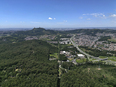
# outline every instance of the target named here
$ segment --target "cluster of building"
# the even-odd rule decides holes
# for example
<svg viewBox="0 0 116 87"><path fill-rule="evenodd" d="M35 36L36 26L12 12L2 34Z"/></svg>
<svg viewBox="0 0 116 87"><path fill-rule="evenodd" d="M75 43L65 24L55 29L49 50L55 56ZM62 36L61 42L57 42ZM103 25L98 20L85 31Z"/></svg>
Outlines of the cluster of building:
<svg viewBox="0 0 116 87"><path fill-rule="evenodd" d="M59 43L62 44L71 44L70 38L60 38L60 39Z"/></svg>
<svg viewBox="0 0 116 87"><path fill-rule="evenodd" d="M60 38L60 39L59 43L62 44L71 44L70 38ZM57 41L46 41L49 43L57 44L59 42Z"/></svg>
<svg viewBox="0 0 116 87"><path fill-rule="evenodd" d="M41 35L39 39L48 39L52 40L55 39L56 35L42 35L42 37Z"/></svg>
<svg viewBox="0 0 116 87"><path fill-rule="evenodd" d="M96 43L94 42L100 38L98 37L87 35L85 35L81 34L83 35L78 35L72 40L75 42L77 42L75 43L81 46L87 46L91 47Z"/></svg>
<svg viewBox="0 0 116 87"><path fill-rule="evenodd" d="M67 58L78 58L76 57L80 58L84 58L86 57L82 54L72 55L70 52L66 51L60 51L60 54L64 54Z"/></svg>
<svg viewBox="0 0 116 87"><path fill-rule="evenodd" d="M73 41L80 46L85 46L97 48L97 49L102 50L116 51L116 43L111 43L110 41L110 43L107 41L97 41L99 40L101 36L111 36L112 38L116 38L116 35L115 34L107 33L97 33L96 36L85 35L81 34L77 34L75 37L74 39L73 37Z"/></svg>
<svg viewBox="0 0 116 87"><path fill-rule="evenodd" d="M76 55L72 55L70 52L66 51L60 51L60 54L64 54L67 58L72 58L76 57Z"/></svg>
<svg viewBox="0 0 116 87"><path fill-rule="evenodd" d="M35 36L28 36L24 39L27 40L39 39Z"/></svg>
<svg viewBox="0 0 116 87"><path fill-rule="evenodd" d="M102 32L104 33L97 33L96 36L108 36L115 37L116 35L114 34L108 33Z"/></svg>
<svg viewBox="0 0 116 87"><path fill-rule="evenodd" d="M96 44L95 43L93 47L98 49L101 50L116 51L116 43L109 43L106 41L97 41Z"/></svg>

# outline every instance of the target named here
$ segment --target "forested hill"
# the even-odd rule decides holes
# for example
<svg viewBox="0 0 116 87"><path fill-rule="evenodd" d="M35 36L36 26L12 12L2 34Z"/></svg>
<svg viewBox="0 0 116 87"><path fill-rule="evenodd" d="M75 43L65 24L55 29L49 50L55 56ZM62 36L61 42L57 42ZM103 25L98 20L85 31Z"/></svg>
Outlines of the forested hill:
<svg viewBox="0 0 116 87"><path fill-rule="evenodd" d="M108 29L77 29L73 30L61 31L58 33L65 34L69 34L82 33L89 35L95 35L97 33L104 33L102 32L111 33L116 33L116 30Z"/></svg>
<svg viewBox="0 0 116 87"><path fill-rule="evenodd" d="M58 31L54 30L47 30L43 28L33 28L32 30L24 31L18 31L16 32L11 35L13 37L18 37L23 38L27 36L35 36L48 35L57 35L58 33L61 34L69 34L82 33L89 35L95 35L97 33L104 33L102 32L111 33L116 33L116 30L108 29L80 29L70 30L64 31L60 31L56 30Z"/></svg>
<svg viewBox="0 0 116 87"><path fill-rule="evenodd" d="M33 28L32 30L24 31L18 31L11 35L14 36L35 36L46 35L44 34L48 35L57 34L57 31L51 30L47 30L43 28Z"/></svg>
<svg viewBox="0 0 116 87"><path fill-rule="evenodd" d="M104 33L102 32L111 33L116 33L116 30L106 29L81 29L69 30L65 31L47 30L43 28L33 28L32 30L22 31L13 32L12 34L4 36L0 38L0 44L3 43L11 43L24 41L26 37L31 36L36 36L38 38L43 35L58 35L58 34L66 36L66 34L74 34L81 33L89 35L93 35L93 36L97 34L95 33Z"/></svg>
<svg viewBox="0 0 116 87"><path fill-rule="evenodd" d="M34 36L39 37L42 35L57 35L57 31L51 30L47 30L43 28L33 28L32 30L22 31L17 31L12 34L9 36L4 36L0 38L0 44L3 43L8 43L19 42L24 41L26 37L30 36Z"/></svg>
<svg viewBox="0 0 116 87"><path fill-rule="evenodd" d="M43 41L36 40L32 40L30 41L26 41L17 43L7 44L0 44L0 87L57 87L58 64L57 61L50 61L48 60L50 52L51 53L57 52L57 48L55 47L53 47L47 43Z"/></svg>

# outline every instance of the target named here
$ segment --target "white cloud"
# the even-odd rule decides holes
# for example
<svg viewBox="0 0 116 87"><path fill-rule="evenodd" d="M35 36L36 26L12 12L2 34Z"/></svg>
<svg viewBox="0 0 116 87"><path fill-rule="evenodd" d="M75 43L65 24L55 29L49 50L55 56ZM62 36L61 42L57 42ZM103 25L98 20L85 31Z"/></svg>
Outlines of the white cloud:
<svg viewBox="0 0 116 87"><path fill-rule="evenodd" d="M106 17L104 14L103 17Z"/></svg>
<svg viewBox="0 0 116 87"><path fill-rule="evenodd" d="M89 17L87 20L91 20Z"/></svg>
<svg viewBox="0 0 116 87"><path fill-rule="evenodd" d="M93 13L89 15L93 15L95 17L104 17L106 16L102 13Z"/></svg>
<svg viewBox="0 0 116 87"><path fill-rule="evenodd" d="M92 13L90 14L82 14L85 15L93 15L91 16L97 17L106 18L106 16L102 13Z"/></svg>
<svg viewBox="0 0 116 87"><path fill-rule="evenodd" d="M56 18L49 17L48 19L50 20L54 20L52 19L56 20Z"/></svg>
<svg viewBox="0 0 116 87"><path fill-rule="evenodd" d="M50 17L47 19L52 20L52 18Z"/></svg>
<svg viewBox="0 0 116 87"><path fill-rule="evenodd" d="M109 16L111 17L116 17L116 14L112 14L112 15Z"/></svg>
<svg viewBox="0 0 116 87"><path fill-rule="evenodd" d="M83 19L83 17L79 17L79 19Z"/></svg>

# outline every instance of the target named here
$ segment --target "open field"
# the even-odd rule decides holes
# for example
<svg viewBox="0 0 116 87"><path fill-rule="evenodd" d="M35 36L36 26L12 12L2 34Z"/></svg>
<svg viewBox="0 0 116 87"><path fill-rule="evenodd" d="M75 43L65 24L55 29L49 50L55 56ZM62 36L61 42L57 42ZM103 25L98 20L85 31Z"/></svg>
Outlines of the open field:
<svg viewBox="0 0 116 87"><path fill-rule="evenodd" d="M50 54L50 56L53 56L58 59L58 53L53 53L55 54Z"/></svg>
<svg viewBox="0 0 116 87"><path fill-rule="evenodd" d="M116 61L116 57L112 56L113 57L108 57L108 60L115 61Z"/></svg>
<svg viewBox="0 0 116 87"><path fill-rule="evenodd" d="M86 59L76 59L77 64L78 63L82 63L86 62Z"/></svg>
<svg viewBox="0 0 116 87"><path fill-rule="evenodd" d="M116 42L116 38L111 38L113 39L108 39L108 41L115 42Z"/></svg>

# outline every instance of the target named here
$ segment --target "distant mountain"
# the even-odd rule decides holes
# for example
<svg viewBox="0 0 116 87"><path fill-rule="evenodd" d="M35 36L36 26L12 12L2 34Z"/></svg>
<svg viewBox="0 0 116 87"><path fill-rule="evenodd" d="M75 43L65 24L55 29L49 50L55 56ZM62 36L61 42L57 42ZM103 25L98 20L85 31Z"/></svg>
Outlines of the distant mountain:
<svg viewBox="0 0 116 87"><path fill-rule="evenodd" d="M0 43L6 43L10 42L11 43L23 41L26 39L23 39L29 36L33 36L40 37L42 35L57 35L59 33L61 35L65 35L66 37L66 34L71 34L82 33L88 35L92 35L93 36L97 34L95 33L104 33L102 32L109 33L116 33L116 30L108 29L82 29L68 30L63 31L53 30L48 30L47 28L47 30L43 28L39 27L40 28L34 28L31 30L23 31L19 31L13 32L10 34L9 32L10 36L9 37L6 33L7 36L1 37L0 39Z"/></svg>
<svg viewBox="0 0 116 87"><path fill-rule="evenodd" d="M34 28L31 30L23 31L19 31L15 32L12 36L22 36L20 35L25 36L38 36L46 34L49 35L53 34L57 34L57 32L53 30L47 30L43 28Z"/></svg>
<svg viewBox="0 0 116 87"><path fill-rule="evenodd" d="M8 42L12 43L19 42L26 40L23 38L26 38L28 36L37 36L38 37L42 35L56 35L58 31L51 30L47 30L43 28L39 28L41 27L37 28L33 28L32 30L22 31L15 31L11 34L9 35L11 36L5 36L0 38L0 44L3 43L10 43Z"/></svg>
<svg viewBox="0 0 116 87"><path fill-rule="evenodd" d="M59 33L65 34L69 34L82 33L89 35L95 35L97 33L104 33L102 32L109 33L116 33L116 30L108 29L76 29L74 30L69 30L63 31L59 31Z"/></svg>

